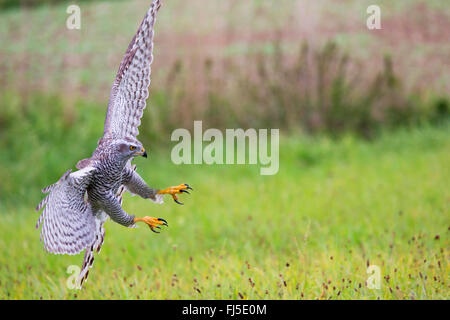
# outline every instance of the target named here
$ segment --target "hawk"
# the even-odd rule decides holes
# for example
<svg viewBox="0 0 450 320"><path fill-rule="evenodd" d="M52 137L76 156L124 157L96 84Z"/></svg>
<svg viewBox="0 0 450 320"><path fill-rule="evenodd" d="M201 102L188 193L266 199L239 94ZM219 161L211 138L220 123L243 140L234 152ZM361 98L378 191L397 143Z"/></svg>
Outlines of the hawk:
<svg viewBox="0 0 450 320"><path fill-rule="evenodd" d="M155 17L160 5L160 0L154 0L127 49L119 68L111 90L106 116L103 135L91 157L79 161L76 166L78 171L69 170L55 183L45 188L41 191L48 194L37 207L37 211L43 210L35 228L41 227L41 239L47 252L57 254L78 254L85 249L84 260L77 282L80 287L86 280L94 259L94 252L99 252L103 243L105 234L104 224L108 217L126 227L134 227L137 222L142 222L148 225L152 231L158 233L162 226L167 226L166 220L147 216L137 217L129 214L122 209L122 195L126 191L161 204L163 195L170 194L178 204L182 204L178 199L177 194L188 193L191 188L187 183L161 190L149 187L136 171L136 166L131 164L131 160L137 156L147 157L147 153L142 144L137 138L140 119L146 106L151 69Z"/></svg>

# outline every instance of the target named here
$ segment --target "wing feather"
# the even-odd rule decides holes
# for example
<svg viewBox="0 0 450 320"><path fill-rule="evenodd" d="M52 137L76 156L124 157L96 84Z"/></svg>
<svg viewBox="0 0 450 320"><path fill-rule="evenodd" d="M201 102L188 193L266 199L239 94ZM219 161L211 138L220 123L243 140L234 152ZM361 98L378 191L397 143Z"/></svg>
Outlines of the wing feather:
<svg viewBox="0 0 450 320"><path fill-rule="evenodd" d="M36 228L42 227L41 232L41 239L44 243L44 248L49 252L57 254L77 254L87 247L91 245L95 239L95 230L96 222L90 205L84 199L84 195L87 187L95 170L95 167L88 167L73 173L69 170L54 184L49 188L45 188L49 193L37 207L36 210L44 209L37 223Z"/></svg>
<svg viewBox="0 0 450 320"><path fill-rule="evenodd" d="M135 35L130 43L121 63L111 90L104 130L103 139L112 138L112 139L123 138L136 138L139 132L138 129L143 112L146 106L146 100L148 97L148 89L150 82L151 65L153 58L152 54L155 17L160 5L160 0L154 0L139 27Z"/></svg>

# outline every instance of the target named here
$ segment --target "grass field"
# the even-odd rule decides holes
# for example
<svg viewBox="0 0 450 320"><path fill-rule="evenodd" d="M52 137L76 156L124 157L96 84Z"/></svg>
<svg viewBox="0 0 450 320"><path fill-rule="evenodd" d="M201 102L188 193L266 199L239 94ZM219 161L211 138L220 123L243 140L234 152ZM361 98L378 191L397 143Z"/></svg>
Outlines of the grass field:
<svg viewBox="0 0 450 320"><path fill-rule="evenodd" d="M124 208L132 214L164 217L170 226L158 236L142 225L138 230L124 228L110 221L106 225L106 239L101 253L97 256L85 287L80 291L67 289L68 266L81 264L82 256L58 256L44 254L35 225L38 215L27 199L17 199L17 209L8 206L0 216L0 294L1 299L233 299L449 299L450 167L450 126L444 125L438 128L406 129L382 136L372 143L348 137L335 142L326 138L282 137L280 149L280 172L273 176L260 176L257 166L242 165L238 166L176 166L170 163L170 149L154 149L149 160L137 159L139 171L151 185L161 187L187 182L196 189L192 195L183 197L184 206L175 205L170 198L161 206L136 197L125 197ZM381 289L367 289L367 265L379 266L381 273ZM59 177L47 177L50 184Z"/></svg>

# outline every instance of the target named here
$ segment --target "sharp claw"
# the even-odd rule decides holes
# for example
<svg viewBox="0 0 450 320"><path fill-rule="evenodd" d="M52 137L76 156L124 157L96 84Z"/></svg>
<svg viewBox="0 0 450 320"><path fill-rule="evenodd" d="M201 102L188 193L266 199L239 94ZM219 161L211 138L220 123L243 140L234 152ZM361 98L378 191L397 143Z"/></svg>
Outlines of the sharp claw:
<svg viewBox="0 0 450 320"><path fill-rule="evenodd" d="M187 190L181 189L180 192L184 192L185 193L190 194Z"/></svg>
<svg viewBox="0 0 450 320"><path fill-rule="evenodd" d="M159 232L154 230L154 228L150 227L151 231L153 231L155 233L161 233ZM158 226L158 228L159 228L159 227Z"/></svg>
<svg viewBox="0 0 450 320"><path fill-rule="evenodd" d="M158 218L159 221L163 221L165 223L161 224L168 227L168 225L167 221L161 218Z"/></svg>
<svg viewBox="0 0 450 320"><path fill-rule="evenodd" d="M180 202L176 199L174 199L175 202L181 205L182 205L184 204Z"/></svg>
<svg viewBox="0 0 450 320"><path fill-rule="evenodd" d="M193 188L192 188L187 184L186 183L184 184L187 188L188 189L193 190Z"/></svg>

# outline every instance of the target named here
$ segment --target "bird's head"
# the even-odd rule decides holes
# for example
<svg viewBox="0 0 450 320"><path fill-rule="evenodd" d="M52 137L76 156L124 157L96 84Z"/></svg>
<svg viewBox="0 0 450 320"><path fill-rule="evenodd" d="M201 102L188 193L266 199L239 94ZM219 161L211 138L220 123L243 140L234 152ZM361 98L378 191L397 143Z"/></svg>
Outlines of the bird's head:
<svg viewBox="0 0 450 320"><path fill-rule="evenodd" d="M146 158L147 158L147 153L143 146L139 141L135 140L135 141L122 140L117 142L117 150L119 154L119 155L123 160L127 160L134 157L138 156L142 156Z"/></svg>

